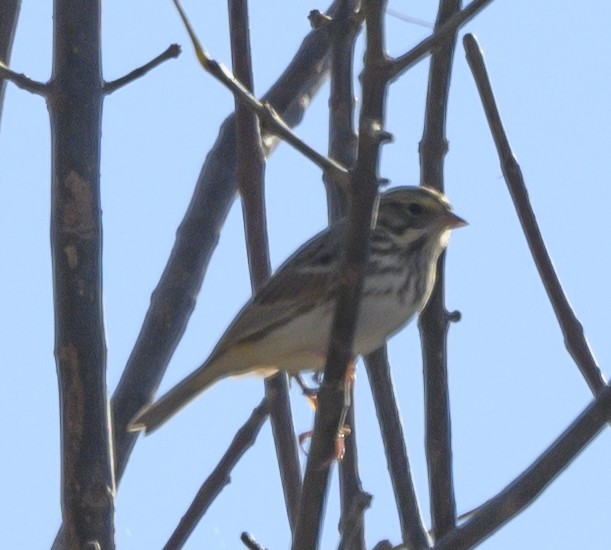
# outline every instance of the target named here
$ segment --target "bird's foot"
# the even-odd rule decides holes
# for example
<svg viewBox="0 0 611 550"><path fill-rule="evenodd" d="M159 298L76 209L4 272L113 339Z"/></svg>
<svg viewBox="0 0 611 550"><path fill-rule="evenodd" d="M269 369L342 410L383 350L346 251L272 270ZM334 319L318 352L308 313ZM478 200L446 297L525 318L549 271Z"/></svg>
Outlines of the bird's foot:
<svg viewBox="0 0 611 550"><path fill-rule="evenodd" d="M338 431L335 441L335 447L334 451L327 461L324 462L325 467L334 461L342 461L345 454L345 449L344 440L346 436L350 435L352 429L345 423ZM303 446L304 442L313 436L313 430L309 430L299 435L298 437L299 445L306 456L308 453Z"/></svg>
<svg viewBox="0 0 611 550"><path fill-rule="evenodd" d="M317 398L319 387L312 388L306 385L302 378L300 374L293 375L293 377L296 382L302 391L303 395L305 396L313 410L316 411L317 407Z"/></svg>

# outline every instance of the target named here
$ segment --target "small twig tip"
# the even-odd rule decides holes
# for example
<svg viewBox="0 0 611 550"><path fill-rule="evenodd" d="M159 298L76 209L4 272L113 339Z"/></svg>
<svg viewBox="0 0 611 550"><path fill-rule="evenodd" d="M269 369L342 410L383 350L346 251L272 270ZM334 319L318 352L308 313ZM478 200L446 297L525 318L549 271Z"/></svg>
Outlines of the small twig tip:
<svg viewBox="0 0 611 550"><path fill-rule="evenodd" d="M246 532L242 532L240 539L249 550L266 550L265 547L259 544L250 533Z"/></svg>
<svg viewBox="0 0 611 550"><path fill-rule="evenodd" d="M461 311L457 310L453 310L455 311L448 312L448 321L453 323L457 323L461 321L462 317Z"/></svg>
<svg viewBox="0 0 611 550"><path fill-rule="evenodd" d="M309 12L308 18L310 22L312 29L318 29L328 25L332 22L332 18L327 15L322 13L318 10L315 9Z"/></svg>

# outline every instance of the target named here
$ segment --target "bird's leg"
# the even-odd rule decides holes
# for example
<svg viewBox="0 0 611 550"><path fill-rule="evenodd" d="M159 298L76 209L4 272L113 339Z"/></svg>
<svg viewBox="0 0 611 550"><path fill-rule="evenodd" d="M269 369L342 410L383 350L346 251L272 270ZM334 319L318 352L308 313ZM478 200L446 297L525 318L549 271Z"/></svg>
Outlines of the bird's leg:
<svg viewBox="0 0 611 550"><path fill-rule="evenodd" d="M300 373L295 373L292 377L300 388L312 408L315 412L317 408L317 396L319 389L318 387L314 388L309 387L304 381ZM304 441L313 435L313 430L309 430L298 435L298 439L299 445L306 456L307 452L303 446Z"/></svg>
<svg viewBox="0 0 611 550"><path fill-rule="evenodd" d="M341 461L345 454L344 438L352 433L350 426L345 423L347 413L351 404L351 388L355 379L355 372L356 368L354 360L350 360L343 383L344 397L343 407L340 419L340 427L337 433L335 441L335 453L328 459L327 464L334 460ZM299 375L294 377L304 393L308 398L316 411L316 390L307 387ZM305 453L303 446L304 441L312 436L314 431L310 430L299 435L299 443ZM314 395L310 394L314 391Z"/></svg>
<svg viewBox="0 0 611 550"><path fill-rule="evenodd" d="M302 433L298 435L298 439L299 445L301 449L306 456L309 454L306 450L303 445L306 440L312 437L313 434L313 430L309 430L307 431Z"/></svg>
<svg viewBox="0 0 611 550"><path fill-rule="evenodd" d="M345 423L346 416L351 405L351 390L356 377L355 375L356 367L354 360L352 359L348 364L343 383L344 385L344 404L341 416L340 427L337 434L335 444L335 455L333 458L340 462L343 459L345 452L344 438L352 432L350 426Z"/></svg>
<svg viewBox="0 0 611 550"><path fill-rule="evenodd" d="M318 387L312 388L308 387L299 373L292 375L292 377L300 388L303 394L307 399L310 405L314 411L316 411L317 403L317 396L319 389Z"/></svg>

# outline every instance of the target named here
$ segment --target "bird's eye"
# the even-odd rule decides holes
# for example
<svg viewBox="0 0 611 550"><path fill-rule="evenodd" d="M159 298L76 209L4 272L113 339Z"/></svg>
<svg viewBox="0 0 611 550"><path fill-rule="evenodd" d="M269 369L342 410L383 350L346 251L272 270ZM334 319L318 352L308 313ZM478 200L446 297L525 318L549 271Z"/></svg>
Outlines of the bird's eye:
<svg viewBox="0 0 611 550"><path fill-rule="evenodd" d="M423 211L423 207L421 204L417 203L411 203L407 205L407 209L410 214L416 216L420 215Z"/></svg>

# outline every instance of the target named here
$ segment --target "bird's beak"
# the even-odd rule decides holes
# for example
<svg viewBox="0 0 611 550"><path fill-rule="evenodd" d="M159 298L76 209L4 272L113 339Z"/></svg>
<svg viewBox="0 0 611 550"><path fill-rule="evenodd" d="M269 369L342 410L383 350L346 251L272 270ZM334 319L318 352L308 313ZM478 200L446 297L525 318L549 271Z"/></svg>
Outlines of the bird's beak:
<svg viewBox="0 0 611 550"><path fill-rule="evenodd" d="M449 211L443 216L442 221L444 226L450 229L454 229L462 227L468 225L467 221L450 211Z"/></svg>

